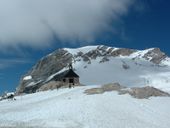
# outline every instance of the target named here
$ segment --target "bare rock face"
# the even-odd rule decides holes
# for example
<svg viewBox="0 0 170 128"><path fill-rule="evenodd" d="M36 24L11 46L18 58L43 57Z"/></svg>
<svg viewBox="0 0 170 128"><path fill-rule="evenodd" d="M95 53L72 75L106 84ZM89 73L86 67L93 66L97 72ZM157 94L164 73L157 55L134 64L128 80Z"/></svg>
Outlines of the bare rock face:
<svg viewBox="0 0 170 128"><path fill-rule="evenodd" d="M153 96L157 97L155 96L170 96L169 94L160 90L153 87L146 86L148 87L138 88L132 88L132 96L134 96L136 98L143 99L144 98L148 98Z"/></svg>
<svg viewBox="0 0 170 128"><path fill-rule="evenodd" d="M151 97L155 97L160 96L169 97L170 95L170 94L160 90L153 87L148 86L139 88L140 87L130 88L130 89L123 86L118 83L109 83L111 84L107 84L102 86L98 88L93 88L85 90L84 94L85 92L87 95L102 94L106 92L115 91L117 91L120 95L127 94L128 94L135 98L140 99L147 99Z"/></svg>
<svg viewBox="0 0 170 128"><path fill-rule="evenodd" d="M29 74L30 74L36 79L38 79L36 78L40 76L42 77L46 77L51 75L55 73L56 72L60 71L62 68L67 66L72 60L72 55L70 54L66 51L62 49L60 49L56 51L51 55L47 56L40 60L30 72Z"/></svg>
<svg viewBox="0 0 170 128"><path fill-rule="evenodd" d="M101 87L105 92L112 91L118 91L125 88L125 87L121 85L118 83L109 83L111 84L106 84Z"/></svg>
<svg viewBox="0 0 170 128"><path fill-rule="evenodd" d="M158 64L164 59L167 57L165 53L161 52L162 51L158 48L154 48L154 49L149 51L149 52L144 55L145 60L146 59L150 59L151 57L151 60L150 61L156 64Z"/></svg>
<svg viewBox="0 0 170 128"><path fill-rule="evenodd" d="M145 87L140 87L142 88L137 87L129 89L120 90L119 93L120 94L130 94L132 97L140 99L148 99L150 97L165 96L165 97L168 96L169 98L170 94L155 88L153 87L147 86Z"/></svg>
<svg viewBox="0 0 170 128"><path fill-rule="evenodd" d="M128 56L135 52L136 50L131 49L121 48L117 49L105 46L98 46L97 49L93 50L90 51L84 54L82 52L78 52L75 56L75 57L79 57L84 58L82 59L86 62L89 62L90 60L95 59L98 57L102 57L104 58L100 61L101 63L104 62L109 61L108 57L112 57L123 56Z"/></svg>
<svg viewBox="0 0 170 128"><path fill-rule="evenodd" d="M78 52L76 56L75 54L75 57L80 57L84 59L82 60L86 61L84 62L89 61L93 59L96 59L98 57L103 57L110 56L110 52L112 51L108 52L107 49L109 47L105 46L98 46L97 48L88 52L84 54L82 52Z"/></svg>
<svg viewBox="0 0 170 128"><path fill-rule="evenodd" d="M88 95L100 94L104 93L104 90L101 88L94 88L90 89L85 90L84 94L85 93Z"/></svg>
<svg viewBox="0 0 170 128"><path fill-rule="evenodd" d="M26 85L30 84L33 80L29 80L27 81L23 80L22 76L20 82L20 83L17 89L17 93L16 91L17 95L18 95L22 93L25 93L26 87Z"/></svg>
<svg viewBox="0 0 170 128"><path fill-rule="evenodd" d="M121 48L122 49L118 49L112 52L111 54L113 57L120 56L120 55L123 56L128 56L136 51L136 50L131 49Z"/></svg>
<svg viewBox="0 0 170 128"><path fill-rule="evenodd" d="M105 92L116 91L118 91L124 88L126 88L122 86L118 83L109 83L111 84L107 84L102 86L98 88L94 88L85 90L84 94L85 93L89 95L97 94L101 94Z"/></svg>
<svg viewBox="0 0 170 128"><path fill-rule="evenodd" d="M123 64L122 65L123 69L128 70L126 69L130 69L130 67L126 62L122 61Z"/></svg>
<svg viewBox="0 0 170 128"><path fill-rule="evenodd" d="M36 84L34 88L37 89L42 85L43 85L44 81L51 75L59 71L65 67L67 67L72 61L73 55L69 53L63 49L58 49L60 50L57 50L50 55L47 56L43 58L39 61L38 62L26 75L23 76L32 76L32 79L28 80L23 80L24 77L21 78L19 87L17 89L17 93L24 93L28 91L26 90L30 90L34 87L26 87L32 82L37 83L39 84ZM29 91L30 93L32 92L30 91Z"/></svg>
<svg viewBox="0 0 170 128"><path fill-rule="evenodd" d="M103 63L109 61L109 58L105 56L105 58L104 56L100 62L101 63Z"/></svg>
<svg viewBox="0 0 170 128"><path fill-rule="evenodd" d="M45 84L40 87L37 91L44 91L49 90L58 89L62 87L63 86L64 86L62 82L56 81L58 82L54 81L50 81L50 82Z"/></svg>

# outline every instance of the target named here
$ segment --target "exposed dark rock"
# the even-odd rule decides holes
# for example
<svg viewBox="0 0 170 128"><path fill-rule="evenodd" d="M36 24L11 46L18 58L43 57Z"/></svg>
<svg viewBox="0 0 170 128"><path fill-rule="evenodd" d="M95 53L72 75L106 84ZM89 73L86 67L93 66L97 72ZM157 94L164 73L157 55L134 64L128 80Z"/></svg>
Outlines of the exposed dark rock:
<svg viewBox="0 0 170 128"><path fill-rule="evenodd" d="M60 49L59 49L50 56L47 56L39 61L36 65L35 68L37 70L32 69L34 70L31 71L32 77L36 79L36 76L40 77L39 76L45 77L49 76L54 73L59 71L64 67L65 67L71 62L73 57L72 56L71 54L67 53L67 51Z"/></svg>
<svg viewBox="0 0 170 128"><path fill-rule="evenodd" d="M101 87L105 92L112 91L116 90L114 91L116 91L126 88L118 83L109 83L111 84L106 84Z"/></svg>
<svg viewBox="0 0 170 128"><path fill-rule="evenodd" d="M88 62L90 61L90 58L88 56L84 55L82 56L83 60L83 61Z"/></svg>
<svg viewBox="0 0 170 128"><path fill-rule="evenodd" d="M129 94L134 97L140 99L146 99L150 97L165 96L170 96L170 94L155 88L153 87L148 86L144 87L140 87L142 88L136 87L129 89L121 90L120 89L119 94Z"/></svg>
<svg viewBox="0 0 170 128"><path fill-rule="evenodd" d="M75 58L83 56L83 52L79 51L81 52L79 52L75 55L74 56Z"/></svg>
<svg viewBox="0 0 170 128"><path fill-rule="evenodd" d="M144 57L145 59L149 60L151 57L151 60L150 61L156 64L160 64L161 61L167 57L165 53L164 53L158 48L154 48L153 50L147 51L149 52L145 54Z"/></svg>
<svg viewBox="0 0 170 128"><path fill-rule="evenodd" d="M104 93L104 90L101 88L94 88L90 89L85 90L84 94L85 93L88 95L100 94Z"/></svg>
<svg viewBox="0 0 170 128"><path fill-rule="evenodd" d="M126 62L122 61L123 62L122 66L125 70L130 69L130 67Z"/></svg>
<svg viewBox="0 0 170 128"><path fill-rule="evenodd" d="M20 84L18 88L17 89L17 93L21 93L28 90L26 87L29 83L33 82L36 83L36 82L41 80L41 83L40 82L39 85L35 85L36 86L34 90L38 89L38 88L40 84L42 85L43 82L51 75L59 71L65 67L67 67L72 61L73 57L74 56L63 49L58 49L60 50L57 50L53 53L52 54L47 56L43 58L39 61L38 62L25 76L27 76L31 75L32 77L32 79L27 81L23 80L24 77L21 78ZM28 92L31 93L31 91ZM31 90L30 88L29 90Z"/></svg>
<svg viewBox="0 0 170 128"><path fill-rule="evenodd" d="M50 82L45 84L40 87L37 91L44 91L49 90L58 89L64 86L63 82L55 81L50 81Z"/></svg>
<svg viewBox="0 0 170 128"><path fill-rule="evenodd" d="M96 59L97 57L101 56L101 53L96 49L97 50L93 50L83 55L86 56L87 56L92 59Z"/></svg>
<svg viewBox="0 0 170 128"><path fill-rule="evenodd" d="M87 65L85 65L84 68L87 68Z"/></svg>
<svg viewBox="0 0 170 128"><path fill-rule="evenodd" d="M100 62L101 63L103 63L109 61L108 57L106 55L105 58L104 56Z"/></svg>
<svg viewBox="0 0 170 128"><path fill-rule="evenodd" d="M112 84L107 84L102 86L98 88L93 88L85 90L84 94L85 93L89 95L97 94L101 94L105 92L114 91L119 91L121 89L126 88L122 86L118 83L110 83Z"/></svg>
<svg viewBox="0 0 170 128"><path fill-rule="evenodd" d="M110 56L112 51L114 48L112 48L105 46L98 46L98 48L97 48L100 52L102 56Z"/></svg>
<svg viewBox="0 0 170 128"><path fill-rule="evenodd" d="M123 56L128 56L136 51L137 50L123 48L119 48L121 49L118 49L112 52L111 54L113 57L120 56L120 55Z"/></svg>
<svg viewBox="0 0 170 128"><path fill-rule="evenodd" d="M120 95L127 94L128 94L135 98L142 99L146 99L150 97L155 97L160 96L169 97L170 95L170 94L160 90L153 87L149 87L149 86L138 88L140 87L130 88L130 89L120 85L119 83L110 83L112 84L107 84L102 86L98 88L93 88L85 90L84 94L85 92L87 95L102 94L106 92L114 91L118 91Z"/></svg>

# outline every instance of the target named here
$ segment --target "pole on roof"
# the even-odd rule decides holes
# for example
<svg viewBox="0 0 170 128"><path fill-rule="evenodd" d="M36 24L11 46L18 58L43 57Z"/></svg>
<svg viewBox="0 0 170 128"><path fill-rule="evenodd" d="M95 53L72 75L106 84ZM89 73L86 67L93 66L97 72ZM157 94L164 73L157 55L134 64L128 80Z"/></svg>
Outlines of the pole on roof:
<svg viewBox="0 0 170 128"><path fill-rule="evenodd" d="M73 69L72 63L69 64L69 69Z"/></svg>

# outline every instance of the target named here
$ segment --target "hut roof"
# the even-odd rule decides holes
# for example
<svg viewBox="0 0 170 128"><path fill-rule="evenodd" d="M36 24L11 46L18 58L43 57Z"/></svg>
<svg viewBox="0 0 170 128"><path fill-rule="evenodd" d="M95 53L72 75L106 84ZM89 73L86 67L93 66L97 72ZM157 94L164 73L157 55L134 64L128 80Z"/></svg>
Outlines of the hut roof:
<svg viewBox="0 0 170 128"><path fill-rule="evenodd" d="M65 78L70 77L80 77L71 69L70 68L64 76Z"/></svg>
<svg viewBox="0 0 170 128"><path fill-rule="evenodd" d="M59 74L58 74L55 76L54 77L55 80L59 80L63 78L73 77L77 77L75 78L80 77L71 69L68 70L63 72Z"/></svg>

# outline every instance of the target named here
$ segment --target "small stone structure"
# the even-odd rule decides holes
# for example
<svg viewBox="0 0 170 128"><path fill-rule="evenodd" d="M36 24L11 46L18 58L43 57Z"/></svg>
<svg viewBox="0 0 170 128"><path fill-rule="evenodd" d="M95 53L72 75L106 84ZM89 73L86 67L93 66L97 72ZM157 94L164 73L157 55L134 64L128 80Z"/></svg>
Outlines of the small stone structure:
<svg viewBox="0 0 170 128"><path fill-rule="evenodd" d="M64 83L68 83L74 85L79 84L79 77L72 69L70 70L69 70L65 76L64 76L62 80Z"/></svg>
<svg viewBox="0 0 170 128"><path fill-rule="evenodd" d="M70 65L69 68L69 70L65 71L60 74L56 75L54 78L55 81L59 81L64 83L66 86L66 84L70 86L69 87L81 84L79 82L79 77L73 70L72 65Z"/></svg>

